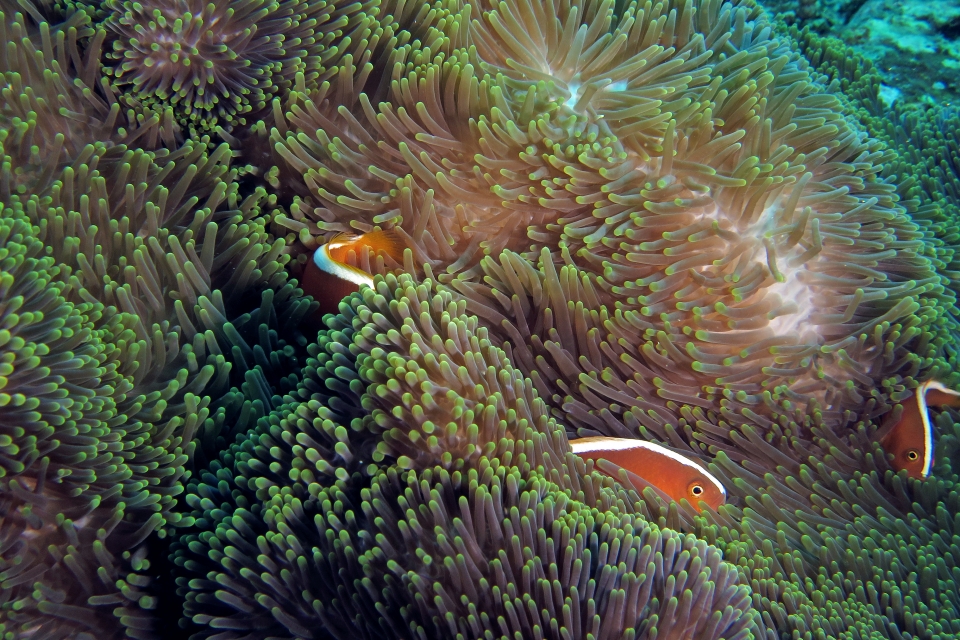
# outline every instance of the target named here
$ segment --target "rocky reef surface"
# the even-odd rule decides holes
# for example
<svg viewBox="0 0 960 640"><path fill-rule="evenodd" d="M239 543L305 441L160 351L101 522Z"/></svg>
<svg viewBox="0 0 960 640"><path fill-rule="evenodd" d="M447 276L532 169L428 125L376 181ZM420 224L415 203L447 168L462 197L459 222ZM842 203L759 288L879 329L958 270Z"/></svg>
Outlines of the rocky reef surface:
<svg viewBox="0 0 960 640"><path fill-rule="evenodd" d="M957 105L960 98L960 4L954 0L761 0L761 4L786 24L808 28L819 35L837 38L875 66L885 84L880 95L888 106L898 102L910 106L934 107Z"/></svg>

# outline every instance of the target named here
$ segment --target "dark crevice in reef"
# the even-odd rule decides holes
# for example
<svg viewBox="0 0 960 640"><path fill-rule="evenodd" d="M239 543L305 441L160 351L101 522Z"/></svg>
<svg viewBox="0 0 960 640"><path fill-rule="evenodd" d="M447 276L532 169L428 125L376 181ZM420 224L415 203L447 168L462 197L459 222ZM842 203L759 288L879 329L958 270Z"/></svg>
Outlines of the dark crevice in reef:
<svg viewBox="0 0 960 640"><path fill-rule="evenodd" d="M844 24L848 24L862 7L866 4L867 0L852 0L849 2L841 5L838 10L838 14L841 18Z"/></svg>
<svg viewBox="0 0 960 640"><path fill-rule="evenodd" d="M960 17L951 20L939 28L939 32L946 38L953 40L960 38Z"/></svg>
<svg viewBox="0 0 960 640"><path fill-rule="evenodd" d="M156 536L149 538L147 559L150 563L153 595L158 599L154 611L155 630L163 640L170 640L188 637L189 633L182 628L180 624L183 610L183 601L177 594L176 576L178 569L170 559L170 548L175 536L168 536L162 539Z"/></svg>

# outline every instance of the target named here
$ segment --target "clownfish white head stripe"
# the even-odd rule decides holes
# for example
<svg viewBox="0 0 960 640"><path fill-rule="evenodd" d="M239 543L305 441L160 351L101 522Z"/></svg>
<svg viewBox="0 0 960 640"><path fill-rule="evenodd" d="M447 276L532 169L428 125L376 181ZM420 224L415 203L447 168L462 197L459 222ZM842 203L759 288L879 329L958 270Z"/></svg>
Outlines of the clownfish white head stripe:
<svg viewBox="0 0 960 640"><path fill-rule="evenodd" d="M373 277L364 271L338 261L333 259L330 252L332 248L329 243L322 246L313 253L313 263L323 272L351 283L360 286L362 285L373 286Z"/></svg>
<svg viewBox="0 0 960 640"><path fill-rule="evenodd" d="M603 437L589 437L571 441L572 452L584 459L604 459L639 476L675 500L686 499L699 511L698 505L702 500L714 509L725 503L727 493L722 483L699 463L658 444L634 439Z"/></svg>
<svg viewBox="0 0 960 640"><path fill-rule="evenodd" d="M927 477L932 469L934 448L933 427L930 421L929 414L927 396L927 391L934 390L955 395L957 394L940 383L932 380L924 383L916 394L917 406L923 422L923 436L924 442L922 460L922 477Z"/></svg>
<svg viewBox="0 0 960 640"><path fill-rule="evenodd" d="M372 275L354 265L356 261L367 251L375 255L380 253L388 255L396 262L402 261L405 244L396 230L376 230L358 236L338 235L317 249L306 266L300 285L305 294L312 296L319 304L315 317L319 319L327 313L336 313L343 298L365 285L372 287L374 282Z"/></svg>

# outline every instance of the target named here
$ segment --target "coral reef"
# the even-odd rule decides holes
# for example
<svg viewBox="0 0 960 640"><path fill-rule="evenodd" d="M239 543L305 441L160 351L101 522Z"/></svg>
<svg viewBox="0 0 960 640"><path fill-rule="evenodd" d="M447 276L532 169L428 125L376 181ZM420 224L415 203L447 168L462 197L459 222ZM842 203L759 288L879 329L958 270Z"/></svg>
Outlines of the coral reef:
<svg viewBox="0 0 960 640"><path fill-rule="evenodd" d="M931 106L955 102L960 96L960 7L952 0L757 0L779 21L824 36L834 37L846 44L856 56L870 60L884 83L883 98L888 105Z"/></svg>
<svg viewBox="0 0 960 640"><path fill-rule="evenodd" d="M9 638L609 638L940 638L960 633L956 413L937 413L938 447L933 476L921 482L894 472L875 435L924 379L957 386L957 178L952 111L929 116L907 111L885 124L878 73L831 41L775 25L754 2L687 0L280 2L1 2L0 203L0 630ZM716 510L671 502L632 473L571 454L569 440L594 434L651 440L702 462L726 486L728 502ZM354 262L376 278L316 324L317 303L296 287L311 252L339 232L391 229L407 244L401 261L362 249Z"/></svg>

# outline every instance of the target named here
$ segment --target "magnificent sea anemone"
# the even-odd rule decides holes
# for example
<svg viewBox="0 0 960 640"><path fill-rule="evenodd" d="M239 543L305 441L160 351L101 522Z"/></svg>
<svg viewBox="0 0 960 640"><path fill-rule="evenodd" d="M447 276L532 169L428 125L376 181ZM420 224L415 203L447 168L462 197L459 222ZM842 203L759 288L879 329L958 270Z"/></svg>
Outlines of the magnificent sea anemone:
<svg viewBox="0 0 960 640"><path fill-rule="evenodd" d="M108 0L102 4L106 16L102 23L108 51L104 57L103 75L127 105L137 108L173 109L179 123L193 131L205 132L220 127L228 131L256 122L273 97L287 90L299 73L301 85L315 83L334 62L348 49L352 33L361 36L369 32L369 18L361 3L339 7L334 3L287 0L280 2L261 0L207 3L197 0L142 2Z"/></svg>
<svg viewBox="0 0 960 640"><path fill-rule="evenodd" d="M6 637L376 638L939 638L960 634L960 506L952 466L960 435L950 410L933 415L939 444L933 476L921 482L893 469L876 435L925 379L955 387L958 333L953 260L951 164L935 162L949 136L886 130L877 124L874 77L838 71L833 44L779 30L755 3L716 0L331 2L15 4L3 0L0 199L0 623ZM569 441L589 435L650 440L701 463L726 486L727 503L715 509L670 501L638 477L573 455ZM392 230L406 245L401 261L363 249L349 260L376 277L320 321L297 283L313 251L338 233ZM925 166L932 179L910 181Z"/></svg>

